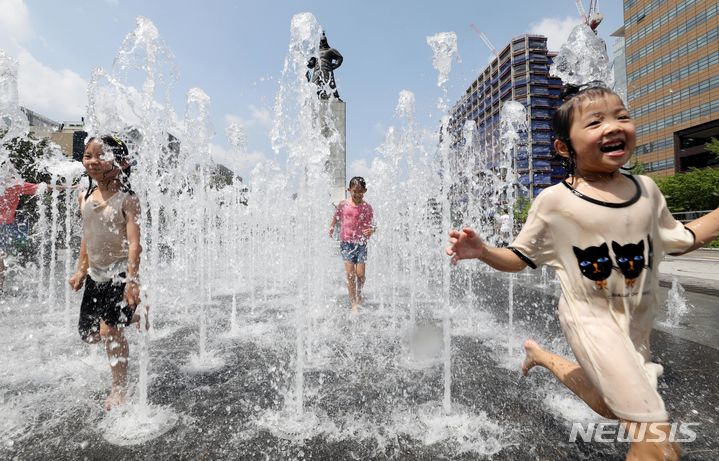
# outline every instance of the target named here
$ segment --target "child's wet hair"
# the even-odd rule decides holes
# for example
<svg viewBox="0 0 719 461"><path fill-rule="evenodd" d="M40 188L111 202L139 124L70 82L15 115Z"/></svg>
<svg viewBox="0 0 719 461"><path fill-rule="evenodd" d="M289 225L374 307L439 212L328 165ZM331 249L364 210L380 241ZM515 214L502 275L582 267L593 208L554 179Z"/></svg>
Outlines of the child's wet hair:
<svg viewBox="0 0 719 461"><path fill-rule="evenodd" d="M121 190L130 193L134 193L131 189L129 178L131 171L129 150L127 144L115 134L105 134L104 135L91 137L87 140L86 149L93 142L101 142L103 145L103 152L111 152L113 156L113 163L119 168L121 172L120 176ZM89 185L86 195L86 199L90 195L93 189L92 180L88 175ZM124 163L124 168L120 166Z"/></svg>
<svg viewBox="0 0 719 461"><path fill-rule="evenodd" d="M560 98L564 101L556 110L552 119L552 126L555 139L562 141L567 147L569 154L566 167L568 175L573 175L576 162L575 158L576 154L571 144L569 133L573 122L576 110L583 102L588 100L593 101L611 95L621 99L617 93L603 85L596 84L580 87L572 85L565 85Z"/></svg>
<svg viewBox="0 0 719 461"><path fill-rule="evenodd" d="M109 150L113 155L114 160L118 165L121 163L128 163L126 174L129 174L129 150L126 143L115 135L111 134L103 135L89 138L87 143L88 147L92 142L99 141L103 143L103 151L107 152Z"/></svg>
<svg viewBox="0 0 719 461"><path fill-rule="evenodd" d="M366 183L364 178L360 176L355 176L350 180L348 189L349 188L350 189L355 186L357 186L361 188L362 189L366 189Z"/></svg>

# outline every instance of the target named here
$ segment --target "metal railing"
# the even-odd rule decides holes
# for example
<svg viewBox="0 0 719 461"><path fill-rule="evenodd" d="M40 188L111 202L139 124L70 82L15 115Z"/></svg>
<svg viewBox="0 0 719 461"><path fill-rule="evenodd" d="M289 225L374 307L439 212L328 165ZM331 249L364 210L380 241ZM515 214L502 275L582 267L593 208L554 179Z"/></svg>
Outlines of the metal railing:
<svg viewBox="0 0 719 461"><path fill-rule="evenodd" d="M687 223L692 221L711 212L712 210L703 210L699 211L692 211L672 213L672 216L677 220L683 223Z"/></svg>

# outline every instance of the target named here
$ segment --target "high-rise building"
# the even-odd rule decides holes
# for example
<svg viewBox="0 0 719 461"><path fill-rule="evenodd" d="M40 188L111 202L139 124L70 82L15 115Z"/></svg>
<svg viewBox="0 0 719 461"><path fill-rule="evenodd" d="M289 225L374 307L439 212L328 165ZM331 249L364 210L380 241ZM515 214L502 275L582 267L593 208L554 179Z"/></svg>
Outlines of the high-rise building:
<svg viewBox="0 0 719 461"><path fill-rule="evenodd" d="M695 167L719 166L717 160L705 150L705 144L713 137L719 137L719 0L624 0L624 24L628 101L630 110L637 124L637 141L636 158L650 172L660 175L670 175Z"/></svg>
<svg viewBox="0 0 719 461"><path fill-rule="evenodd" d="M625 48L624 25L611 34L615 39L612 45L613 56L612 63L612 67L614 79L614 91L621 96L623 101L627 104L627 78L625 54Z"/></svg>
<svg viewBox="0 0 719 461"><path fill-rule="evenodd" d="M551 118L555 108L560 104L561 80L549 75L549 68L556 53L548 52L546 37L538 35L522 35L511 40L468 87L465 93L452 109L450 121L450 132L454 133L456 139L460 139L462 128L468 119L476 122L480 155L487 156L482 163L491 169L496 162L501 151L500 138L500 112L503 102L514 100L524 105L527 109L529 124L526 136L517 152L516 164L522 192L531 199L545 188L560 181L564 176L564 168L554 154L552 143Z"/></svg>

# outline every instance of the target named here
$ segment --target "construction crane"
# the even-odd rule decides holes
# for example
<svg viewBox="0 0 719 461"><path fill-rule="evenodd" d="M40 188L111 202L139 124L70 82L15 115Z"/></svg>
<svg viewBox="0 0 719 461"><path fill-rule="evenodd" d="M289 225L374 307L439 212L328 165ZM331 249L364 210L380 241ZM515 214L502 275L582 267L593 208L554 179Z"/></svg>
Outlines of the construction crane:
<svg viewBox="0 0 719 461"><path fill-rule="evenodd" d="M591 29L596 31L596 29L603 20L603 15L597 11L597 0L589 0L589 10L585 11L582 0L575 0L576 5L580 15L582 18L585 24L587 24Z"/></svg>
<svg viewBox="0 0 719 461"><path fill-rule="evenodd" d="M499 55L497 51L494 47L490 40L488 38L476 25L472 23L470 26L480 37L488 48L494 55L497 59L499 59Z"/></svg>

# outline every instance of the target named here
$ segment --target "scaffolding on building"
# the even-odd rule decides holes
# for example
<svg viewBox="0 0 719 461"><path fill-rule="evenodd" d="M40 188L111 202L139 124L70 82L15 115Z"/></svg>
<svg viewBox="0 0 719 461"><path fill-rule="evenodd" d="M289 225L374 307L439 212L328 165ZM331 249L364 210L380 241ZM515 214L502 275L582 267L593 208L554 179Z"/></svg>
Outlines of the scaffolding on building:
<svg viewBox="0 0 719 461"><path fill-rule="evenodd" d="M477 131L478 151L485 156L483 164L491 169L497 163L501 149L499 142L500 110L503 102L511 100L517 101L526 107L529 119L529 128L517 154L516 163L519 183L523 186L521 191L531 199L544 189L562 180L566 174L562 163L555 155L552 144L551 119L555 109L560 104L561 80L549 75L549 68L556 54L547 50L547 37L527 34L514 38L497 55L472 83L451 111L450 128L459 146L462 142L460 134L465 121L472 120L476 122Z"/></svg>

